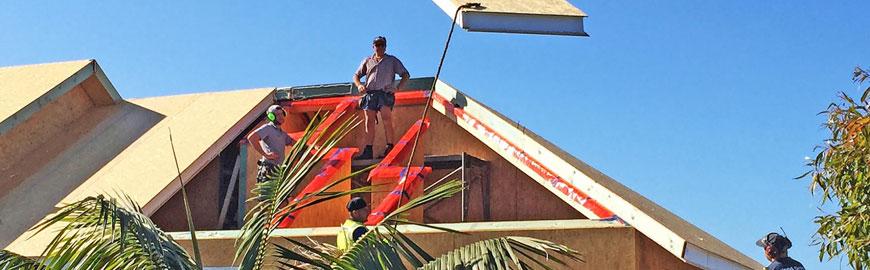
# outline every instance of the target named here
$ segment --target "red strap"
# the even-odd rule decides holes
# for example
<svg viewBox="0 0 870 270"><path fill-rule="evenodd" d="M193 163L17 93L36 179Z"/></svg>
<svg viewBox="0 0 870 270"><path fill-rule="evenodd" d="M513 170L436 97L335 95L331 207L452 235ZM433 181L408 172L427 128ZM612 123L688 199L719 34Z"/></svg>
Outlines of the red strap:
<svg viewBox="0 0 870 270"><path fill-rule="evenodd" d="M291 202L300 203L303 197L309 194L319 191L334 181L333 177L339 170L341 166L350 161L352 157L359 150L356 148L338 148L326 159L326 163L319 173L315 177ZM278 226L280 228L289 228L295 220L301 213L301 209L293 212L280 222ZM275 217L284 215L287 212L281 212ZM277 219L272 221L277 223Z"/></svg>
<svg viewBox="0 0 870 270"><path fill-rule="evenodd" d="M394 211L400 206L408 202L414 196L413 192L420 187L428 174L432 171L431 167L413 167L410 174L405 177L404 168L400 168L399 181L396 186L370 214L365 223L368 226L374 226L383 220L386 216ZM394 168L390 168L385 174L394 172Z"/></svg>

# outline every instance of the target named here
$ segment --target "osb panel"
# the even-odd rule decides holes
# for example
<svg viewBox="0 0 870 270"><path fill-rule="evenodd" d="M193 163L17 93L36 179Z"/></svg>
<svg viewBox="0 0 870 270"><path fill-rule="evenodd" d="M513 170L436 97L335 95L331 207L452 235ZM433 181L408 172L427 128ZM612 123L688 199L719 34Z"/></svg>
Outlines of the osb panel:
<svg viewBox="0 0 870 270"><path fill-rule="evenodd" d="M0 225L0 246L5 246L10 250L31 256L37 255L51 238L50 234L42 233L30 239L31 234L21 234L55 209L59 202L71 192L82 185L99 170L109 165L117 155L125 150L165 116L127 102L117 105L94 108L74 122L64 131L64 135L46 143L45 149L64 149L56 155L46 158L47 163L32 173L26 173L26 179L17 187L0 200L0 217L4 217ZM99 193L113 196L119 191L130 192L120 189L93 189L94 194ZM141 182L131 182L137 186Z"/></svg>
<svg viewBox="0 0 870 270"><path fill-rule="evenodd" d="M81 86L77 86L53 102L46 105L39 111L20 124L0 136L0 177L0 197L4 196L10 190L16 186L25 178L75 141L73 135L68 133L71 129L70 124L94 107L94 104L85 91ZM67 143L53 143L57 141L62 141Z"/></svg>
<svg viewBox="0 0 870 270"><path fill-rule="evenodd" d="M3 98L0 101L0 120L6 119L50 90L89 64L92 60L81 60L76 61L53 63L5 67L0 67L0 94Z"/></svg>
<svg viewBox="0 0 870 270"><path fill-rule="evenodd" d="M316 227L325 227L340 226L348 216L346 206L350 196L346 196L323 202L313 206L302 209L292 226L293 228ZM348 176L351 171L351 162L345 162L330 182ZM351 188L351 181L345 181L330 189L330 191L345 191ZM325 162L319 162L313 171L314 175L319 172ZM300 190L306 186L315 177L308 177L308 181L300 185Z"/></svg>
<svg viewBox="0 0 870 270"><path fill-rule="evenodd" d="M489 196L491 217L493 221L526 220L563 219L583 219L582 215L518 169L442 114L435 112L430 114L432 123L430 130L424 137L426 143L423 149L425 155L442 155L459 154L463 152L489 162L490 170ZM472 184L469 193L469 216L474 217L482 217L482 186ZM434 181L440 179L434 177L430 179ZM475 218L471 220L481 220Z"/></svg>
<svg viewBox="0 0 870 270"><path fill-rule="evenodd" d="M567 267L555 267L555 269L574 269L578 270L605 269L627 270L654 269L659 268L639 268L637 264L635 230L628 227L606 227L604 228L584 228L553 230L519 230L486 232L478 231L472 231L470 235L463 235L444 232L407 233L408 236L430 254L434 256L440 256L456 248L481 240L507 236L521 236L532 237L551 241L565 245L580 252L586 262L570 262ZM199 238L199 245L203 255L203 261L206 266L228 266L232 263L234 238ZM322 230L315 234L309 234L311 239L322 243L335 244L335 234L321 234ZM279 237L271 237L270 242L288 246L293 246ZM179 240L180 244L187 249L191 249L189 240ZM300 242L308 243L308 237L289 237ZM667 253L653 255L656 256L673 256ZM267 258L267 264L273 262ZM335 227L323 229L339 229Z"/></svg>
<svg viewBox="0 0 870 270"><path fill-rule="evenodd" d="M638 256L636 257L639 270L646 269L679 270L700 270L700 269L682 261L638 231L636 231L636 248Z"/></svg>
<svg viewBox="0 0 870 270"><path fill-rule="evenodd" d="M429 112L430 126L421 138L412 165L420 166L425 155L453 155L465 152L471 155L490 162L490 183L489 192L491 220L497 221L558 219L581 219L585 217L562 201L489 148L443 115L434 110ZM398 106L393 110L394 128L397 140L420 118L423 106ZM432 215L426 214L439 222L459 221L461 212L459 194L455 197L448 199L431 208ZM483 221L483 197L482 185L470 185L469 194L469 217L466 221ZM338 145L342 147L362 147L367 143L364 141L365 129L362 123ZM382 120L375 129L374 152L375 156L382 155L386 143ZM424 181L424 187L434 183L451 170L437 170ZM373 207L379 204L384 196L380 190L378 193L363 196ZM363 111L354 110L362 122ZM289 122L297 122L301 117L290 118ZM285 126L299 126L299 123L285 124ZM390 189L395 185L388 185L385 189ZM358 183L363 183L362 179L356 179ZM403 160L400 165L407 164Z"/></svg>
<svg viewBox="0 0 870 270"><path fill-rule="evenodd" d="M219 192L225 192L219 190L219 186L220 164L218 158L210 162L192 179L185 185L194 223L197 230L215 230L220 228L217 225L220 209L222 202L219 202ZM158 210L151 217L152 221L165 231L186 231L188 228L182 193L178 192Z"/></svg>
<svg viewBox="0 0 870 270"><path fill-rule="evenodd" d="M71 203L99 192L119 190L126 193L136 202L142 205L145 212L151 214L174 195L177 189L170 185L177 178L176 163L169 140L169 128L171 127L178 164L181 168L185 179L190 179L211 160L215 157L228 141L237 136L234 132L239 132L248 124L239 124L242 120L250 119L250 113L263 109L271 99L274 89L269 88L243 91L232 91L140 99L129 102L149 111L166 117L155 124L145 121L130 123L133 129L146 125L150 128L116 154L103 166L97 169L80 185L75 188L61 199L60 203ZM45 244L44 239L34 240L19 239L6 248L21 254L31 256L40 252L39 246ZM108 134L107 140L125 140L132 137L112 137L118 134Z"/></svg>
<svg viewBox="0 0 870 270"><path fill-rule="evenodd" d="M97 77L96 75L92 75L80 84L86 91L95 104L99 106L104 105L110 105L115 103L114 99L105 88Z"/></svg>
<svg viewBox="0 0 870 270"><path fill-rule="evenodd" d="M589 269L636 269L635 253L631 252L634 248L634 230L626 228L596 228L592 229L542 231L538 230L528 231L488 232L481 232L470 235L450 234L444 235L452 238L453 245L438 247L442 244L436 244L432 247L422 246L433 254L443 254L450 250L482 240L508 236L526 236L546 240L565 245L580 252L584 256L585 262L569 262L567 267L556 266L555 269L572 269L576 270ZM422 239L433 237L429 235L412 240L420 241L428 244L439 243L436 241Z"/></svg>
<svg viewBox="0 0 870 270"><path fill-rule="evenodd" d="M479 10L471 9L466 12L501 13L512 13L525 14L548 15L575 16L587 16L584 12L575 7L570 3L564 0L530 0L516 1L494 0L483 0L478 1L485 8ZM465 1L455 0L451 0L455 7L466 3Z"/></svg>

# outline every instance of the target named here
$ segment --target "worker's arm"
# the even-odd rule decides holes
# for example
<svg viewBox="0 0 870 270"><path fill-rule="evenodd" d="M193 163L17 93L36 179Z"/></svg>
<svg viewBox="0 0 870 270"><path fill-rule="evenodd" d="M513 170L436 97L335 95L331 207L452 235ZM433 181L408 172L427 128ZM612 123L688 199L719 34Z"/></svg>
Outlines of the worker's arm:
<svg viewBox="0 0 870 270"><path fill-rule="evenodd" d="M273 160L278 158L277 154L262 148L262 144L260 143L262 139L259 134L255 131L250 133L247 137L248 142L256 152L257 152L268 159Z"/></svg>
<svg viewBox="0 0 870 270"><path fill-rule="evenodd" d="M367 59L364 59L354 74L353 78L353 82L355 86L359 89L360 94L365 94L366 89L364 84L360 81L361 78L366 75L366 66L365 66Z"/></svg>
<svg viewBox="0 0 870 270"><path fill-rule="evenodd" d="M401 79L397 87L397 90L404 89L405 87L405 86L409 80L410 76L407 72L401 75Z"/></svg>
<svg viewBox="0 0 870 270"><path fill-rule="evenodd" d="M397 90L404 89L406 85L410 78L410 74L404 66L402 62L397 58L396 59L396 65L394 71L395 69L396 74L400 75L401 79L397 87Z"/></svg>

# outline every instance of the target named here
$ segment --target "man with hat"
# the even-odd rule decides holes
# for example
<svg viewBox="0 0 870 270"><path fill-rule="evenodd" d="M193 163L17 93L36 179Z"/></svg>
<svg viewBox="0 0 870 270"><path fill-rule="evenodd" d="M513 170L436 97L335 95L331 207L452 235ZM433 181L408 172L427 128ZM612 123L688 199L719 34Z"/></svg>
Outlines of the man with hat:
<svg viewBox="0 0 870 270"><path fill-rule="evenodd" d="M364 58L353 77L353 82L361 94L360 107L365 112L366 144L358 159L369 159L373 158L372 147L374 141L377 116L379 113L384 125L385 137L387 142L384 157L392 149L394 141L392 110L395 103L394 93L399 89L403 88L411 76L399 59L392 55L386 54L386 38L382 36L377 36L372 43L373 54ZM398 86L394 86L395 75L402 76ZM360 81L365 76L365 83Z"/></svg>
<svg viewBox="0 0 870 270"><path fill-rule="evenodd" d="M789 257L787 251L792 245L791 241L788 238L773 232L766 235L755 243L757 246L764 248L765 256L771 263L766 269L771 270L806 270L801 263Z"/></svg>
<svg viewBox="0 0 870 270"><path fill-rule="evenodd" d="M257 182L266 182L268 173L285 160L285 147L294 143L292 139L282 128L281 125L286 117L286 113L280 105L272 105L267 109L266 116L268 122L257 128L247 136L248 142L256 152L263 156L258 162Z"/></svg>
<svg viewBox="0 0 870 270"><path fill-rule="evenodd" d="M365 221L370 212L370 209L365 201L359 197L354 197L347 203L347 209L349 213L349 217L341 226L341 228L337 235L337 239L336 244L337 248L343 252L347 250L350 246L368 231L364 224Z"/></svg>

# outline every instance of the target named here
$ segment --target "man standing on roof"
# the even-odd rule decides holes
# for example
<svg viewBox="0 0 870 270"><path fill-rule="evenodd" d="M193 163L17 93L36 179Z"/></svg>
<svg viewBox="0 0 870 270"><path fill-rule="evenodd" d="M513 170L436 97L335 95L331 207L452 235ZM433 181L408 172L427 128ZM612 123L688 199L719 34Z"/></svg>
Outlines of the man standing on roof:
<svg viewBox="0 0 870 270"><path fill-rule="evenodd" d="M387 39L381 35L373 39L372 46L374 53L363 60L353 77L353 82L362 95L360 102L360 108L365 111L366 145L363 151L357 158L362 159L369 159L373 158L372 147L375 138L376 118L379 112L384 125L385 137L387 142L384 157L392 149L394 141L394 132L392 110L395 103L394 92L403 88L411 76L399 59L392 55L386 54ZM395 75L401 75L401 80L398 86L394 86ZM359 80L365 76L365 83Z"/></svg>
<svg viewBox="0 0 870 270"><path fill-rule="evenodd" d="M778 234L778 233L773 232L766 235L761 239L755 242L757 246L764 248L765 257L772 263L765 269L772 270L806 270L801 263L789 257L787 250L792 246L791 242L788 238Z"/></svg>
<svg viewBox="0 0 870 270"><path fill-rule="evenodd" d="M343 252L347 250L352 244L368 231L364 224L367 218L370 213L370 209L364 200L359 197L354 197L348 202L347 207L349 214L349 218L341 225L340 230L337 235L336 247Z"/></svg>
<svg viewBox="0 0 870 270"><path fill-rule="evenodd" d="M247 136L248 143L252 146L252 148L263 156L258 162L257 182L266 182L268 173L284 161L285 157L285 147L294 143L291 137L282 129L281 125L286 117L286 113L280 105L272 105L267 110L266 115L268 122L256 129Z"/></svg>

